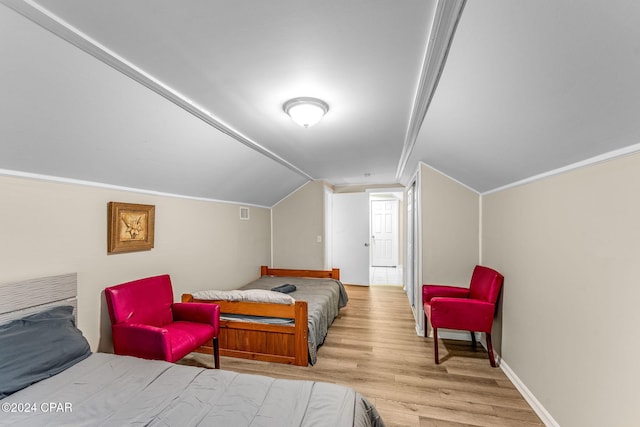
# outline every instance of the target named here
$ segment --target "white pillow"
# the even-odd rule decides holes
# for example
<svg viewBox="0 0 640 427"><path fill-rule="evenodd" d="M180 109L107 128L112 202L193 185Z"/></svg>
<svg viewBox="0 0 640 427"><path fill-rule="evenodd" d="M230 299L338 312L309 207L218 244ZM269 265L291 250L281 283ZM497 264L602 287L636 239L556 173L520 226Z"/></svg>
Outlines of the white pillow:
<svg viewBox="0 0 640 427"><path fill-rule="evenodd" d="M248 290L230 290L228 291L212 290L199 291L192 294L195 299L208 300L242 301L249 302L261 302L290 305L294 303L295 299L289 295L284 293L260 289L250 289Z"/></svg>

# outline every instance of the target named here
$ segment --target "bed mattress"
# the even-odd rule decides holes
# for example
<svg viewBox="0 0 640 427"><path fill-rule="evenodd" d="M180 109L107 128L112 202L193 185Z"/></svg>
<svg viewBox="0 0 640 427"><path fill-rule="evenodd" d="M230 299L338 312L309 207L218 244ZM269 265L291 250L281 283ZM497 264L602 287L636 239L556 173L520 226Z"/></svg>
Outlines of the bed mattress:
<svg viewBox="0 0 640 427"><path fill-rule="evenodd" d="M26 388L1 400L2 410L0 425L29 427L69 425L78 426L226 426L384 426L373 405L351 388L333 384L308 381L276 379L269 377L193 367L102 353L95 353L63 372Z"/></svg>

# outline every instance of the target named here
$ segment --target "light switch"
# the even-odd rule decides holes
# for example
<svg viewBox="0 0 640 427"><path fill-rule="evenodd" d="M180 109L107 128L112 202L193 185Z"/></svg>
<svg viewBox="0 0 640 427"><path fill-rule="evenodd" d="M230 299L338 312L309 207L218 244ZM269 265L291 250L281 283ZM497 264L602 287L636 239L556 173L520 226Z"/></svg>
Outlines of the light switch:
<svg viewBox="0 0 640 427"><path fill-rule="evenodd" d="M321 235L317 235L316 239L317 243L322 243L322 237Z"/></svg>

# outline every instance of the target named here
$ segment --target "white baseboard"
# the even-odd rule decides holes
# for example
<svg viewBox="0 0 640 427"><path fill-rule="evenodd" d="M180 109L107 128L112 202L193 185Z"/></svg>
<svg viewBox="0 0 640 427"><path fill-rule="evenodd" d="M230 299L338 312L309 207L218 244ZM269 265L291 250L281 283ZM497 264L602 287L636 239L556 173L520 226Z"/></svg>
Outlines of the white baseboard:
<svg viewBox="0 0 640 427"><path fill-rule="evenodd" d="M438 337L441 339L445 339L458 340L467 341L471 342L470 332L466 331L449 330L443 329L438 329ZM477 341L480 335L476 334Z"/></svg>
<svg viewBox="0 0 640 427"><path fill-rule="evenodd" d="M555 421L551 415L537 399L533 394L513 371L504 360L499 357L499 355L495 354L497 363L499 360L499 365L498 365L505 374L523 396L545 425L549 427L560 427L560 425Z"/></svg>
<svg viewBox="0 0 640 427"><path fill-rule="evenodd" d="M438 337L441 339L446 339L467 341L471 342L470 332L466 331L451 330L442 328L438 332ZM476 332L476 341L484 344L484 339L482 334ZM419 328L419 327L416 323L416 331L419 336L424 336L424 330ZM433 332L431 328L429 331L428 337L433 338Z"/></svg>
<svg viewBox="0 0 640 427"><path fill-rule="evenodd" d="M560 427L560 426L515 373L494 349L494 355L497 366L503 371L508 378L514 385L541 420L547 427ZM466 331L448 330L439 329L438 336L443 339L449 339L471 341L470 333ZM485 335L481 333L476 333L476 341L480 343L487 350ZM423 336L423 332L416 324L416 330L419 336ZM429 336L432 337L432 332L431 330Z"/></svg>

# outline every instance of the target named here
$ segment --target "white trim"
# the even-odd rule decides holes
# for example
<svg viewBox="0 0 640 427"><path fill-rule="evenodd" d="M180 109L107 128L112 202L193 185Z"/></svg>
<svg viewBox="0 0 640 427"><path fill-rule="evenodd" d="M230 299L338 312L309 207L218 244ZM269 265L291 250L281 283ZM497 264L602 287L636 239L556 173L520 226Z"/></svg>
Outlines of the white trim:
<svg viewBox="0 0 640 427"><path fill-rule="evenodd" d="M131 192L150 195L200 201L239 205L251 206L259 208L270 208L267 206L254 204L237 201L230 201L214 199L202 197L189 196L178 194L155 191L114 185L89 181L66 178L11 170L4 169L0 169L0 176L6 176L46 181L68 184L77 185L100 188L119 191Z"/></svg>
<svg viewBox="0 0 640 427"><path fill-rule="evenodd" d="M323 265L325 270L330 270L333 265L333 190L330 186L324 185L323 188L323 239L322 243L323 247L324 261Z"/></svg>
<svg viewBox="0 0 640 427"><path fill-rule="evenodd" d="M274 229L273 212L273 208L269 209L270 232L270 247L269 266L272 267L274 266Z"/></svg>
<svg viewBox="0 0 640 427"><path fill-rule="evenodd" d="M239 142L309 180L314 180L311 176L283 158L249 138L211 114L202 107L132 63L128 61L71 25L45 8L30 0L0 0L0 2L47 30L84 51L163 97L209 125Z"/></svg>
<svg viewBox="0 0 640 427"><path fill-rule="evenodd" d="M445 339L461 341L466 341L471 342L470 331L451 330L444 328L440 328L442 329L438 329L438 339ZM475 333L476 337L476 341L482 343L482 341L479 337L477 333Z"/></svg>
<svg viewBox="0 0 640 427"><path fill-rule="evenodd" d="M483 265L483 197L479 194L478 201L478 258L478 264Z"/></svg>
<svg viewBox="0 0 640 427"><path fill-rule="evenodd" d="M401 192L405 191L406 187L400 184L396 184L388 187L386 186L373 188L369 188L365 189L366 194L367 193L394 193Z"/></svg>
<svg viewBox="0 0 640 427"><path fill-rule="evenodd" d="M396 181L400 181L412 152L426 114L439 82L457 26L465 4L465 0L437 0L433 23L429 35L427 45L410 117L404 141L403 148L396 172Z"/></svg>
<svg viewBox="0 0 640 427"><path fill-rule="evenodd" d="M494 357L497 365L505 374L531 407L545 425L549 427L560 427L560 425L555 421L551 415L537 399L498 353L494 352ZM449 330L444 330L440 329L438 333L439 339L447 339L467 341L471 341L469 332L465 331ZM486 342L482 333L475 333L477 342L487 349ZM419 325L416 325L416 331L419 336L424 336L424 330L420 329ZM431 332L430 337L433 337Z"/></svg>
<svg viewBox="0 0 640 427"><path fill-rule="evenodd" d="M499 367L514 385L546 426L553 427L560 427L560 426L551 415L538 400L503 359L497 359L498 355L496 353L496 361L500 360Z"/></svg>
<svg viewBox="0 0 640 427"><path fill-rule="evenodd" d="M481 193L483 196L526 184L549 177L567 172L584 167L608 161L620 157L633 154L640 152L640 144L636 144L615 150L577 162L549 171L536 175Z"/></svg>
<svg viewBox="0 0 640 427"><path fill-rule="evenodd" d="M313 180L312 181L308 181L304 183L292 191L277 202L271 206L271 209L275 208L278 205L282 202L290 197L301 189L305 186L311 182L315 182Z"/></svg>
<svg viewBox="0 0 640 427"><path fill-rule="evenodd" d="M498 353L494 352L494 357L497 365L505 374L531 407L545 425L549 427L560 427L560 426L526 386ZM438 333L439 339L447 339L467 341L471 341L469 332L465 331L447 330L440 329ZM477 342L487 349L486 342L482 333L475 333ZM424 330L420 328L416 323L416 331L419 336L424 337ZM433 336L431 331L430 337Z"/></svg>
<svg viewBox="0 0 640 427"><path fill-rule="evenodd" d="M417 239L416 243L417 247L414 262L416 265L414 272L414 282L419 282L418 289L413 289L413 283L411 291L414 292L415 304L419 317L418 322L423 323L424 321L424 308L422 302L422 284L424 283L423 278L423 232L422 228L423 224L422 213L422 193L423 189L422 182L422 177L421 168L417 169L415 181L415 196L413 209L417 220L414 229ZM426 324L422 327L426 329Z"/></svg>
<svg viewBox="0 0 640 427"><path fill-rule="evenodd" d="M438 334L438 339L444 339L471 342L470 333L469 331L453 330L444 328L440 328ZM478 332L474 332L476 338L476 342L481 344L487 351L486 342L484 339L484 335ZM417 324L416 329L420 336L424 336L424 327L420 328ZM433 338L433 330L431 329L429 333L428 337ZM494 351L494 356L496 355Z"/></svg>
<svg viewBox="0 0 640 427"><path fill-rule="evenodd" d="M428 164L423 161L419 161L419 165L417 166L423 165L428 168L447 178L461 186L476 194L481 195L481 193L477 190L458 180L452 177L432 166Z"/></svg>

